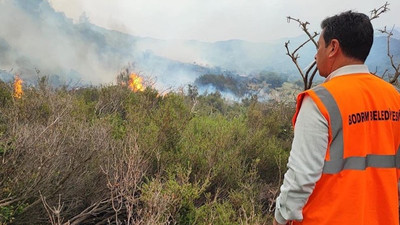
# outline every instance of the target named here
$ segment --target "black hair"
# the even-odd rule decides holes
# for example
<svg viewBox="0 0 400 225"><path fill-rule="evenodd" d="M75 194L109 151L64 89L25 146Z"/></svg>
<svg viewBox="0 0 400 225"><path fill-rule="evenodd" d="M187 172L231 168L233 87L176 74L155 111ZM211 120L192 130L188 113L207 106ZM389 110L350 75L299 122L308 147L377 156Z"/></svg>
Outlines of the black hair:
<svg viewBox="0 0 400 225"><path fill-rule="evenodd" d="M368 16L364 14L350 11L347 11L335 16L329 17L322 21L321 26L323 30L323 37L327 46L333 38L338 40L343 52L346 56L355 58L365 62L370 50L373 43L373 29L372 25Z"/></svg>

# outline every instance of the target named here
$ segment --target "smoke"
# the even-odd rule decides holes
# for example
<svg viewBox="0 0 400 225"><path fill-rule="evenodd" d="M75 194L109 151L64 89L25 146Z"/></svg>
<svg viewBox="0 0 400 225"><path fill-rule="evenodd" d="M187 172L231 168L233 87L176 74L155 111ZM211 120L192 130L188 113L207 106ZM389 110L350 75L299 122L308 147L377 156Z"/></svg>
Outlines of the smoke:
<svg viewBox="0 0 400 225"><path fill-rule="evenodd" d="M29 1L17 0L0 0L0 70L18 74L25 80L35 80L39 70L41 75L51 76L56 75L58 80L62 80L66 83L70 80L79 81L84 84L101 84L114 82L118 73L125 67L131 63L135 65L134 71L156 80L155 86L161 90L172 88L179 88L186 84L193 82L197 77L205 73L216 72L209 63L202 56L203 43L195 43L183 41L165 41L147 38L139 38L115 31L105 29L90 23L90 19L84 14L75 22L61 13L55 12L47 0L33 0ZM3 72L0 78L4 78L7 73Z"/></svg>
<svg viewBox="0 0 400 225"><path fill-rule="evenodd" d="M135 47L136 51L143 52L150 51L159 56L167 58L185 63L193 63L205 66L215 66L205 59L204 54L204 46L207 46L207 43L186 41L174 40L166 41L148 38L143 38L145 39L140 40L135 43Z"/></svg>
<svg viewBox="0 0 400 225"><path fill-rule="evenodd" d="M86 33L90 32L89 27L85 27L85 23L79 24L74 24L62 14L54 12L47 1L37 0L30 1L14 0L2 0L0 4L0 44L1 56L0 68L18 73L24 78L32 78L37 76L37 71L41 71L41 75L52 75L56 74L62 77L79 79L85 83L100 84L114 81L117 72L126 62L117 60L122 57L113 58L113 55L108 52L103 51L96 41L88 39Z"/></svg>
<svg viewBox="0 0 400 225"><path fill-rule="evenodd" d="M66 17L64 13L56 12L47 0L0 0L0 79L5 80L8 74L19 74L23 80L36 78L39 70L41 75L56 75L59 81L68 83L69 80L80 81L84 84L101 84L115 82L117 74L126 66L134 63L134 71L145 77L150 77L156 81L154 86L160 90L172 88L179 88L189 83L193 83L199 76L206 74L228 74L232 72L245 76L249 74L255 74L262 70L269 71L290 73L296 80L298 75L295 67L285 54L284 43L288 39L282 39L273 43L259 43L236 40L221 41L215 42L185 41L176 39L170 40L163 40L134 36L96 26L90 22L94 12L81 15L79 19L71 19ZM316 50L313 45L308 45L301 49L299 61L301 67L305 68L313 59ZM198 28L198 16L189 21L193 32L214 33L207 27L200 27L210 24L203 21ZM102 15L114 27L125 30L137 28ZM185 11L179 8L173 8L174 12L162 12L169 15L171 13L181 20L188 18L191 11ZM291 38L290 49L294 49L305 40L304 35L297 38ZM151 25L155 22L149 16L148 20L139 21L144 28L155 29ZM171 24L163 28L173 35L178 35L177 30L182 29ZM224 11L221 4L208 1L207 7ZM74 3L96 11L87 1L73 1ZM385 58L385 52L379 51L379 55L370 58L375 59ZM102 1L99 8L105 8L112 3ZM217 23L222 22L209 14L207 21L211 18ZM126 10L133 7L121 7L120 2L109 7L119 6ZM149 8L141 9L134 9L152 12ZM398 43L391 42L396 45L393 49L398 49ZM142 31L138 27L136 32L130 33L138 33ZM217 32L228 32L221 28ZM154 4L146 4L148 8ZM386 49L380 46L376 49ZM228 16L225 20L232 19ZM235 24L233 19L230 24ZM131 14L136 15L134 10Z"/></svg>

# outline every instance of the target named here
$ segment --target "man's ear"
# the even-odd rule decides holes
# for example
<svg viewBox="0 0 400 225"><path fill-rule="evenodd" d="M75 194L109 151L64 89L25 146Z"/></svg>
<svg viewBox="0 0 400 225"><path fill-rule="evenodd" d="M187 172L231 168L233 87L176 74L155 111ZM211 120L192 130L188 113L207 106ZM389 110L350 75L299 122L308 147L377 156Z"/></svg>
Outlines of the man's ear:
<svg viewBox="0 0 400 225"><path fill-rule="evenodd" d="M340 48L340 44L338 40L336 39L332 39L329 46L328 47L330 52L329 53L329 57L331 57L337 55L338 51L339 53Z"/></svg>

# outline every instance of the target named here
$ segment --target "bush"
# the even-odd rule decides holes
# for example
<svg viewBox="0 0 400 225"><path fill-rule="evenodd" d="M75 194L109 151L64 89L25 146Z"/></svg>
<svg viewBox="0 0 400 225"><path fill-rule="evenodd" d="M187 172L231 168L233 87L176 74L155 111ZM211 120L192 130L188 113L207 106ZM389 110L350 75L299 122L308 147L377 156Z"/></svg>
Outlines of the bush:
<svg viewBox="0 0 400 225"><path fill-rule="evenodd" d="M124 85L114 85L99 87L88 87L74 90L50 88L45 80L41 80L38 87L26 88L21 99L4 98L6 103L1 105L0 124L0 180L1 214L3 223L24 224L28 223L43 224L56 224L54 218L70 223L83 224L101 223L105 221L115 224L264 224L270 221L273 203L286 161L291 141L290 115L293 110L292 106L273 103L259 103L255 97L243 103L229 103L218 93L187 96L181 93L170 93L162 97L155 89L147 88L142 92L132 92ZM9 89L0 91L0 97L10 95ZM91 211L90 216L81 212Z"/></svg>

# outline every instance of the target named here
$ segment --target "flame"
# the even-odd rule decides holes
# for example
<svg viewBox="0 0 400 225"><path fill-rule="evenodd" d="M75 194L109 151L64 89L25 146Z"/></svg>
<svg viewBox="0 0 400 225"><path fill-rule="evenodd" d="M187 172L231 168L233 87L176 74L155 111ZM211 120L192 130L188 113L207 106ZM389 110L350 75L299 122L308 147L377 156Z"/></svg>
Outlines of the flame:
<svg viewBox="0 0 400 225"><path fill-rule="evenodd" d="M12 95L16 98L21 98L23 94L22 85L22 81L23 83L22 79L21 79L17 76L15 76L14 83L14 95Z"/></svg>
<svg viewBox="0 0 400 225"><path fill-rule="evenodd" d="M128 82L128 87L134 92L143 91L145 90L145 86L142 83L143 79L141 77L134 73L132 73Z"/></svg>

